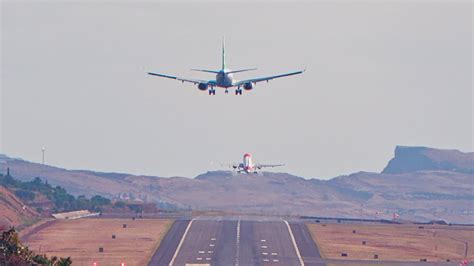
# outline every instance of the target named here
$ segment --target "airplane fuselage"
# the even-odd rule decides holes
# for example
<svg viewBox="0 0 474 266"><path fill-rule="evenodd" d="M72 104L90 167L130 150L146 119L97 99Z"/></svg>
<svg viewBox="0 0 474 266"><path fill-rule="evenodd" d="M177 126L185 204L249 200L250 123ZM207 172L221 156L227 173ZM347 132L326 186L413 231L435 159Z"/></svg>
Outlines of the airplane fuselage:
<svg viewBox="0 0 474 266"><path fill-rule="evenodd" d="M232 74L228 73L227 73L223 70L222 70L218 72L216 76L216 86L219 87L228 88L233 86L233 79Z"/></svg>
<svg viewBox="0 0 474 266"><path fill-rule="evenodd" d="M246 153L243 158L242 169L245 173L251 173L255 170L252 162L252 158L250 154Z"/></svg>

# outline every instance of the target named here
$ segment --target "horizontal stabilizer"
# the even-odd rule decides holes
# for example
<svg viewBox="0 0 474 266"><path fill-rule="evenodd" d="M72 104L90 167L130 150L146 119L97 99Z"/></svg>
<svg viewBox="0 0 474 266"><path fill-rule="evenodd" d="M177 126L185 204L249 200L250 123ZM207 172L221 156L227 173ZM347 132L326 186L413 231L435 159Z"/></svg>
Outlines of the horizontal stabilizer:
<svg viewBox="0 0 474 266"><path fill-rule="evenodd" d="M190 69L193 71L197 71L210 73L214 73L216 74L220 72L216 70L211 70L197 69Z"/></svg>
<svg viewBox="0 0 474 266"><path fill-rule="evenodd" d="M236 70L226 71L227 74L233 73L237 73L241 72L250 71L257 70L257 68L250 68L252 69L248 69Z"/></svg>

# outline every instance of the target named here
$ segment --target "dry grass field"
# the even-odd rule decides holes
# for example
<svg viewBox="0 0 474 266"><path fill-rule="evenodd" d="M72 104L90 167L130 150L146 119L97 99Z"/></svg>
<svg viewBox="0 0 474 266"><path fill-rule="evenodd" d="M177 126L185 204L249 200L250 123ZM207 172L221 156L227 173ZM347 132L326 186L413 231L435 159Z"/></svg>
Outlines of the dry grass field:
<svg viewBox="0 0 474 266"><path fill-rule="evenodd" d="M67 220L59 221L29 236L25 241L31 250L43 254L66 257L69 256L73 259L73 265L86 265L90 266L93 262L97 262L99 266L112 265L119 265L123 262L127 265L146 265L166 233L172 224L172 220L156 219L110 219L88 218L89 219ZM99 247L103 247L103 252L99 252ZM112 235L116 235L116 239L112 239ZM128 226L123 228L123 223Z"/></svg>
<svg viewBox="0 0 474 266"><path fill-rule="evenodd" d="M420 259L427 259L427 261L445 261L448 259L452 261L460 261L466 257L470 260L474 260L474 227L462 226L432 225L368 225L346 224L307 224L313 238L317 244L323 257L333 259L353 259L374 260L374 255L378 254L378 260L409 261L420 261ZM347 257L340 256L343 253L347 253ZM365 245L361 242L366 241Z"/></svg>

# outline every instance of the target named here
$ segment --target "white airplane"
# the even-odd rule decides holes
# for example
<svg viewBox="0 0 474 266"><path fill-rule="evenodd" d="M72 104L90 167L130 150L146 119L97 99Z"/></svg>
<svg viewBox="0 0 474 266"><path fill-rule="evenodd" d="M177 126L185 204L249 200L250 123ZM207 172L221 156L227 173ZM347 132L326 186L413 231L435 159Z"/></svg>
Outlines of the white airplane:
<svg viewBox="0 0 474 266"><path fill-rule="evenodd" d="M275 167L284 166L284 164L255 164L252 162L252 158L251 154L247 153L243 155L243 162L238 164L233 164L232 167L235 170L239 173L243 173L250 174L252 173L257 174L259 170L263 168L270 167Z"/></svg>
<svg viewBox="0 0 474 266"><path fill-rule="evenodd" d="M148 72L149 75L151 75L173 79L180 81L183 83L186 82L192 83L197 86L199 90L204 91L208 90L209 95L215 95L215 87L220 87L225 88L225 93L227 94L229 88L234 87L238 87L235 91L235 95L242 95L243 89L242 91L241 87L248 91L253 89L255 84L259 82L272 80L273 79L294 75L301 74L306 70L304 70L293 72L272 76L255 78L251 79L243 80L234 80L232 74L247 71L256 70L256 68L249 69L233 70L226 69L225 58L225 42L223 39L222 46L222 66L220 70L191 69L191 70L217 74L215 80L203 80L182 78L163 74Z"/></svg>

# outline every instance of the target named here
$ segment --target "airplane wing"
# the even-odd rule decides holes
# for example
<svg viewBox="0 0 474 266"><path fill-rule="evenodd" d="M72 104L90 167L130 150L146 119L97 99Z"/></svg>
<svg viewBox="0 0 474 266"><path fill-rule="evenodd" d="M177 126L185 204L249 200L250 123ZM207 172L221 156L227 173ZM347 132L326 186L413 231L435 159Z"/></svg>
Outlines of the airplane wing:
<svg viewBox="0 0 474 266"><path fill-rule="evenodd" d="M302 70L300 71L292 72L278 75L265 77L256 78L238 81L234 84L232 85L237 86L241 86L245 84L246 83L254 83L254 84L258 82L267 81L278 78L294 75L301 74L306 70Z"/></svg>
<svg viewBox="0 0 474 266"><path fill-rule="evenodd" d="M207 84L210 82L206 80L189 79L183 78L163 74L148 72L149 75L151 75L155 76L168 78L177 80L183 82L187 82L195 84L195 85L201 83Z"/></svg>
<svg viewBox="0 0 474 266"><path fill-rule="evenodd" d="M259 169L271 167L277 167L284 166L284 164L259 164L255 165L255 168Z"/></svg>
<svg viewBox="0 0 474 266"><path fill-rule="evenodd" d="M242 163L218 163L212 162L209 164L214 165L218 165L220 167L230 168L233 169L243 168L243 167Z"/></svg>

